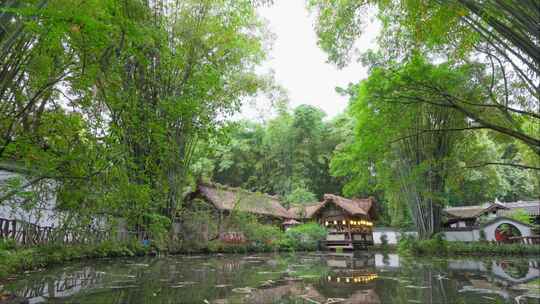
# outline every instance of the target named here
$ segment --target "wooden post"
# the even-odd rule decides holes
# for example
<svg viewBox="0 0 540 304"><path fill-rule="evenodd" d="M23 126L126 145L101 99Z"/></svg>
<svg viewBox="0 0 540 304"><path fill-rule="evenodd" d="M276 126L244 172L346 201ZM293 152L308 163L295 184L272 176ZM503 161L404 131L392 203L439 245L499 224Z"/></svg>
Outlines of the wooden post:
<svg viewBox="0 0 540 304"><path fill-rule="evenodd" d="M349 238L351 242L352 245L353 240L354 242L352 235L350 223L350 219L346 217L348 232Z"/></svg>

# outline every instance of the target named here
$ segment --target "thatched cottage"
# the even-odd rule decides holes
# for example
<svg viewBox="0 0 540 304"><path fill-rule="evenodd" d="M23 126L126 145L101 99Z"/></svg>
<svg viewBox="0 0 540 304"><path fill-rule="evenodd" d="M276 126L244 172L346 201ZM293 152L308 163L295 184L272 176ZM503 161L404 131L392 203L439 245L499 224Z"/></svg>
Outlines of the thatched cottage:
<svg viewBox="0 0 540 304"><path fill-rule="evenodd" d="M194 194L193 198L198 198L212 205L221 214L226 215L234 211L244 212L256 215L270 222L275 221L281 222L284 219L294 218L282 205L280 201L276 197L265 194L252 192L239 188L235 188L217 184L200 184Z"/></svg>
<svg viewBox="0 0 540 304"><path fill-rule="evenodd" d="M373 197L362 199L349 199L331 194L325 194L323 200L318 203L289 209L289 213L296 215L298 219L309 220L314 220L328 229L328 235L324 245L329 248L336 248L351 249L362 248L373 244L373 237L372 233L373 227L373 222L376 218L376 214L375 201Z"/></svg>
<svg viewBox="0 0 540 304"><path fill-rule="evenodd" d="M191 224L193 232L197 234L202 234L202 240L210 240L218 237L226 241L236 242L234 241L242 242L245 237L236 231L241 230L233 222L231 215L235 213L240 214L247 214L256 216L259 222L269 224L280 225L285 221L296 217L289 213L282 205L277 197L265 194L252 192L239 188L230 187L213 183L202 183L197 186L196 190L189 195L184 211L182 229L189 229L189 222L199 220L199 222ZM197 216L191 216L192 213L197 213Z"/></svg>

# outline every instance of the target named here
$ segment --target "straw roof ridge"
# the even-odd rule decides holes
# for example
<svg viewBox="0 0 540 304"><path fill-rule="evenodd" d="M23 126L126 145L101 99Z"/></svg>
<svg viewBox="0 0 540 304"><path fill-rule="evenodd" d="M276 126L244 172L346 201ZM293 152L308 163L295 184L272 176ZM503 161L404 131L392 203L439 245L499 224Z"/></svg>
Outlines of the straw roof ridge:
<svg viewBox="0 0 540 304"><path fill-rule="evenodd" d="M481 205L464 206L454 207L449 207L442 210L447 214L452 217L459 218L474 218L480 216L485 213L493 209L509 209L505 205L501 203L496 202L494 203L485 203Z"/></svg>
<svg viewBox="0 0 540 304"><path fill-rule="evenodd" d="M324 202L333 201L337 205L352 215L367 215L373 204L372 200L371 198L363 199L349 199L339 196L332 194L324 194Z"/></svg>
<svg viewBox="0 0 540 304"><path fill-rule="evenodd" d="M331 194L325 194L322 201L320 202L302 206L296 206L289 209L289 213L295 214L301 218L311 218L321 209L329 203L332 202L344 210L352 215L369 215L371 209L374 205L374 198L371 197L362 199L358 198L352 199L345 198L337 195Z"/></svg>
<svg viewBox="0 0 540 304"><path fill-rule="evenodd" d="M311 218L316 211L318 211L320 207L325 203L323 202L317 202L315 203L305 204L301 205L297 205L290 208L289 208L288 212L293 215L297 218Z"/></svg>

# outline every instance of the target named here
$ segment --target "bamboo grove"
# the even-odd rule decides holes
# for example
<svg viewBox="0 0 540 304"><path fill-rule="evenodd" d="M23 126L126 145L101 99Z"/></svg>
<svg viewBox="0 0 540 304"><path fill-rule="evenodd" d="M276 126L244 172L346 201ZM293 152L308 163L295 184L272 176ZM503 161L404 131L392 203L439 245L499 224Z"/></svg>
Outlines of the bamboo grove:
<svg viewBox="0 0 540 304"><path fill-rule="evenodd" d="M96 215L126 217L132 225L149 230L164 231L181 206L184 193L191 177L188 171L196 142L210 136L219 126L222 120L237 109L242 99L254 94L264 86L264 80L254 73L254 68L264 57L265 31L255 12L255 5L248 1L125 1L103 0L81 1L64 0L4 1L0 13L0 139L1 168L25 174L26 180L11 187L2 198L3 203L27 193L27 198L22 203L29 208L39 200L27 190L38 185L53 187L58 190L59 208L69 211L75 217L65 225L91 222Z"/></svg>

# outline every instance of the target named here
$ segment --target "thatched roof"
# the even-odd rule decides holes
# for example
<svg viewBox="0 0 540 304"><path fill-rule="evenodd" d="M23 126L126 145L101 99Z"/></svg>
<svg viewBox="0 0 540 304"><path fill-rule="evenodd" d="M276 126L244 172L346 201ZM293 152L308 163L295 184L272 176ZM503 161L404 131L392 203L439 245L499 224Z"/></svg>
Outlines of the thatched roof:
<svg viewBox="0 0 540 304"><path fill-rule="evenodd" d="M508 209L503 204L499 203L485 203L487 204L470 206L454 207L444 208L444 213L451 218L463 219L472 218L476 218L497 209Z"/></svg>
<svg viewBox="0 0 540 304"><path fill-rule="evenodd" d="M369 211L371 208L373 203L371 198L365 199L349 199L335 195L331 194L324 194L324 200L325 204L333 203L340 207L350 214L354 216L358 215L362 215L367 216Z"/></svg>
<svg viewBox="0 0 540 304"><path fill-rule="evenodd" d="M325 203L323 202L319 202L317 203L308 205L291 207L288 211L291 214L295 216L295 218L303 219L307 219L312 218L313 214L317 211L318 211L320 207Z"/></svg>
<svg viewBox="0 0 540 304"><path fill-rule="evenodd" d="M520 201L516 202L500 203L505 206L509 210L498 210L497 215L503 216L507 216L520 209L525 211L529 216L540 216L540 200L535 200L537 201Z"/></svg>
<svg viewBox="0 0 540 304"><path fill-rule="evenodd" d="M300 218L311 218L315 216L318 211L328 204L334 204L342 209L352 216L356 216L360 215L373 217L374 213L372 208L374 207L374 199L370 197L371 198L359 199L349 199L339 196L331 194L325 194L322 202L310 205L305 206L295 207L289 209L289 213L295 214Z"/></svg>
<svg viewBox="0 0 540 304"><path fill-rule="evenodd" d="M216 184L200 184L198 187L198 193L205 199L214 205L218 210L236 210L255 214L271 216L281 218L295 218L295 216L290 214L281 204L281 203L276 197L260 193L250 192L244 189L228 187Z"/></svg>

